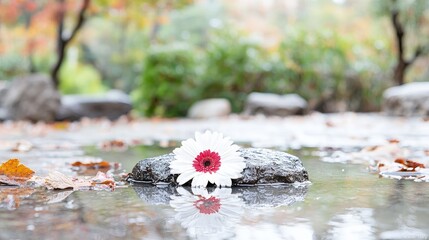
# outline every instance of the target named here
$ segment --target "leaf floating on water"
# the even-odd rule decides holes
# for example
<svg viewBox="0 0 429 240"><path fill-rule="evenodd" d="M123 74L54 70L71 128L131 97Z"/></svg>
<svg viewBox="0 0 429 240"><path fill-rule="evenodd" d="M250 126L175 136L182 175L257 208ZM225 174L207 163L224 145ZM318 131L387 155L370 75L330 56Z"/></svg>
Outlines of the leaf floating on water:
<svg viewBox="0 0 429 240"><path fill-rule="evenodd" d="M404 167L399 171L416 171L416 168L425 168L424 164L416 162L411 160L400 158L399 158L394 161L396 163L402 164Z"/></svg>
<svg viewBox="0 0 429 240"><path fill-rule="evenodd" d="M70 189L68 188L76 189L77 187L73 181L73 179L57 171L53 171L52 173L51 171L45 179L46 187L49 189Z"/></svg>
<svg viewBox="0 0 429 240"><path fill-rule="evenodd" d="M59 190L60 189L70 189L77 190L114 190L116 185L114 179L106 174L102 172L98 172L96 176L90 179L81 176L77 177L71 177L67 176L59 172L55 171L50 173L45 179L46 187L49 189Z"/></svg>
<svg viewBox="0 0 429 240"><path fill-rule="evenodd" d="M116 140L110 140L100 143L98 146L99 149L105 151L116 151L120 152L125 151L128 149L128 145L125 141L121 140Z"/></svg>
<svg viewBox="0 0 429 240"><path fill-rule="evenodd" d="M396 144L400 143L400 140L393 138L394 139L390 139L387 141L391 144Z"/></svg>
<svg viewBox="0 0 429 240"><path fill-rule="evenodd" d="M116 170L121 168L121 164L120 163L108 162L103 160L99 158L94 158L88 157L90 158L84 158L77 161L71 164L75 169L73 170L77 170L81 175L95 175L97 171L101 171L106 172L110 169L114 169Z"/></svg>
<svg viewBox="0 0 429 240"><path fill-rule="evenodd" d="M91 179L94 184L95 190L114 190L114 189L116 185L115 181L113 178L113 177L107 175L106 173L102 172L98 172L96 176L95 177Z"/></svg>
<svg viewBox="0 0 429 240"><path fill-rule="evenodd" d="M106 161L89 161L87 162L77 161L71 164L74 167L79 167L96 168L111 168L111 163L110 163Z"/></svg>
<svg viewBox="0 0 429 240"><path fill-rule="evenodd" d="M0 165L0 183L3 183L9 185L22 185L33 176L34 172L34 171L24 165L20 163L18 159L11 159L6 162Z"/></svg>

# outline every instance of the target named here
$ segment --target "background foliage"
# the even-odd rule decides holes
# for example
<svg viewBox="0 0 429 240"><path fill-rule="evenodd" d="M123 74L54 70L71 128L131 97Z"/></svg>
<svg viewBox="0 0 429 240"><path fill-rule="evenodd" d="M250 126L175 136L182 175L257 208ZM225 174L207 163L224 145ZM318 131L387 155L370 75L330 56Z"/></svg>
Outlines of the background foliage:
<svg viewBox="0 0 429 240"><path fill-rule="evenodd" d="M69 49L66 63L61 70L61 91L66 94L83 93L89 94L103 92L111 88L117 88L132 94L136 109L140 114L148 116L183 116L192 103L202 98L221 97L229 99L235 112L241 112L247 94L254 91L271 92L282 94L296 92L309 101L310 109L327 112L352 110L357 111L373 111L379 109L381 95L384 89L392 85L392 70L395 64L395 41L386 14L381 10L390 7L390 1L312 1L252 1L244 3L240 1L187 1L92 0L88 20ZM48 72L54 62L55 16L55 7L47 1L16 0L0 2L0 79L7 80L19 75L35 72ZM412 50L417 45L425 44L425 16L428 16L425 1L402 1L397 7L401 12L418 14L404 14L403 20L406 27L411 29L406 44ZM427 58L422 58L407 72L406 81L424 80L428 77ZM67 1L68 12L66 25L72 25L80 1Z"/></svg>

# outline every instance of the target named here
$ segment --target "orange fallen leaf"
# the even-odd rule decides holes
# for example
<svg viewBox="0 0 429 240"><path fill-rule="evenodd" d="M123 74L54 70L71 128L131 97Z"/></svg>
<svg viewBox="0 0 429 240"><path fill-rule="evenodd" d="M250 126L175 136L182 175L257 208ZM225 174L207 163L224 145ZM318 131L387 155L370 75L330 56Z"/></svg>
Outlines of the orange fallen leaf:
<svg viewBox="0 0 429 240"><path fill-rule="evenodd" d="M9 185L21 185L23 184L33 176L34 172L34 171L24 165L20 163L18 159L11 159L6 162L0 165L0 183L3 183Z"/></svg>
<svg viewBox="0 0 429 240"><path fill-rule="evenodd" d="M392 144L396 144L400 142L400 140L393 138L391 139L389 139L388 142Z"/></svg>
<svg viewBox="0 0 429 240"><path fill-rule="evenodd" d="M71 165L75 167L79 167L96 168L110 168L112 164L106 161L99 161L85 162L77 161L71 164Z"/></svg>
<svg viewBox="0 0 429 240"><path fill-rule="evenodd" d="M105 173L101 172L98 172L96 176L90 180L93 182L93 183L96 190L109 190L104 188L108 188L113 191L116 185L116 184L113 178Z"/></svg>
<svg viewBox="0 0 429 240"><path fill-rule="evenodd" d="M67 121L63 121L61 122L56 122L51 125L54 128L52 129L61 130L65 130L69 128L70 124L71 123Z"/></svg>

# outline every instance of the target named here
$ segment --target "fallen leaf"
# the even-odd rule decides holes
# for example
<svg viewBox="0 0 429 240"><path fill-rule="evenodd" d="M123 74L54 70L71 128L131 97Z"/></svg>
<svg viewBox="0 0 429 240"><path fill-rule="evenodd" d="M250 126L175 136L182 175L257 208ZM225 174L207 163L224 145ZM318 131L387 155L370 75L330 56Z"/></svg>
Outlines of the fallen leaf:
<svg viewBox="0 0 429 240"><path fill-rule="evenodd" d="M8 161L0 165L0 183L3 183L9 185L22 185L33 176L34 172L30 169L24 165L20 163L18 159L9 159Z"/></svg>
<svg viewBox="0 0 429 240"><path fill-rule="evenodd" d="M75 167L79 167L96 168L111 168L111 163L110 163L106 161L89 161L87 162L77 161L71 164L71 165Z"/></svg>
<svg viewBox="0 0 429 240"><path fill-rule="evenodd" d="M379 147L380 146L368 146L370 147L366 147L362 150L364 151L368 151L369 152L377 150Z"/></svg>
<svg viewBox="0 0 429 240"><path fill-rule="evenodd" d="M94 183L94 186L100 188L95 190L105 190L106 187L110 189L110 190L114 190L114 189L116 185L114 180L113 177L107 175L106 173L102 172L98 172L96 176L90 180Z"/></svg>
<svg viewBox="0 0 429 240"><path fill-rule="evenodd" d="M76 189L77 187L73 181L73 179L57 171L54 171L49 173L45 180L46 187L49 189L67 189L69 188Z"/></svg>
<svg viewBox="0 0 429 240"><path fill-rule="evenodd" d="M75 177L71 177L67 176L59 172L55 171L49 173L45 180L45 185L48 189L52 189L56 190L61 189L85 190L114 190L115 182L113 178L102 172L98 172L96 176L90 179L82 176Z"/></svg>
<svg viewBox="0 0 429 240"><path fill-rule="evenodd" d="M120 152L125 151L128 149L128 145L123 140L119 140L115 139L116 140L110 140L100 143L98 146L99 149L105 151L118 151Z"/></svg>
<svg viewBox="0 0 429 240"><path fill-rule="evenodd" d="M395 144L400 143L400 140L396 139L392 138L394 139L389 139L388 142L392 144Z"/></svg>
<svg viewBox="0 0 429 240"><path fill-rule="evenodd" d="M64 121L60 122L56 122L51 125L53 129L58 130L67 130L69 128L70 124L71 123L67 121Z"/></svg>
<svg viewBox="0 0 429 240"><path fill-rule="evenodd" d="M404 165L405 168L403 168L399 171L415 171L417 167L418 168L425 168L424 164L419 163L411 160L400 158L399 158L394 161L396 163L398 163Z"/></svg>
<svg viewBox="0 0 429 240"><path fill-rule="evenodd" d="M33 147L32 143L27 141L18 141L18 143L17 141L15 145L11 150L11 151L16 152L26 152L30 151Z"/></svg>

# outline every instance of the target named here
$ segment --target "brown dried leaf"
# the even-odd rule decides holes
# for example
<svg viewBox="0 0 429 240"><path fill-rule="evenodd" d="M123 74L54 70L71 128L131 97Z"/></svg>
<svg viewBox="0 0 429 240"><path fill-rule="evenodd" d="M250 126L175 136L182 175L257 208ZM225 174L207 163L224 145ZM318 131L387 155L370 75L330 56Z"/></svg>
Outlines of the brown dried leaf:
<svg viewBox="0 0 429 240"><path fill-rule="evenodd" d="M115 186L114 178L108 177L104 172L98 172L96 176L90 179L83 177L70 177L63 174L55 171L50 173L45 179L46 187L49 189L67 189L71 188L74 190L81 190L85 189L90 190L90 189L95 190L113 190Z"/></svg>
<svg viewBox="0 0 429 240"><path fill-rule="evenodd" d="M107 175L106 173L102 172L98 172L96 176L95 177L91 179L94 184L95 187L96 185L96 190L100 190L104 189L107 190L106 187L110 189L110 190L114 190L116 184L113 178Z"/></svg>
<svg viewBox="0 0 429 240"><path fill-rule="evenodd" d="M73 181L73 179L57 171L54 171L49 173L45 180L46 187L49 189L67 189L69 188L76 189L77 187Z"/></svg>
<svg viewBox="0 0 429 240"><path fill-rule="evenodd" d="M405 168L403 168L399 171L415 171L417 167L418 168L425 168L424 164L419 163L411 160L400 158L399 158L394 161L396 163L398 163L404 165Z"/></svg>
<svg viewBox="0 0 429 240"><path fill-rule="evenodd" d="M110 163L106 161L93 161L85 162L77 161L71 164L71 165L75 167L79 167L96 168L111 168L111 163Z"/></svg>
<svg viewBox="0 0 429 240"><path fill-rule="evenodd" d="M396 144L400 143L400 140L396 139L392 138L394 139L390 139L387 141L391 144Z"/></svg>
<svg viewBox="0 0 429 240"><path fill-rule="evenodd" d="M104 151L116 151L120 152L125 151L128 149L128 145L122 140L118 140L114 139L116 140L110 140L103 142L98 145L98 148Z"/></svg>
<svg viewBox="0 0 429 240"><path fill-rule="evenodd" d="M0 165L0 183L3 183L9 185L21 185L23 184L33 176L34 173L35 172L24 165L20 163L18 159L9 159L8 161Z"/></svg>
<svg viewBox="0 0 429 240"><path fill-rule="evenodd" d="M371 146L364 148L364 150L369 152L377 150L380 146L374 145L376 146Z"/></svg>

